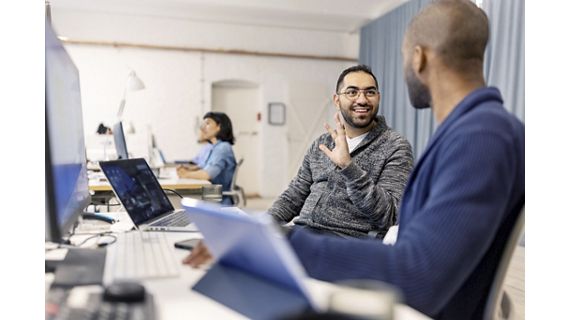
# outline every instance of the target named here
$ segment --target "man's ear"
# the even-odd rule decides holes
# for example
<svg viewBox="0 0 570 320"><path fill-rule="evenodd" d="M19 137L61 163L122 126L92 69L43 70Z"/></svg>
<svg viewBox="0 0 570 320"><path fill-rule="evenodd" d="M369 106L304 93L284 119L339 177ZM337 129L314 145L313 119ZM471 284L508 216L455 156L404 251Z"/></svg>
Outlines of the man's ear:
<svg viewBox="0 0 570 320"><path fill-rule="evenodd" d="M340 106L339 95L335 94L333 96L333 101L335 105L337 110L341 109L340 108Z"/></svg>
<svg viewBox="0 0 570 320"><path fill-rule="evenodd" d="M427 63L426 51L424 47L419 46L415 46L413 50L412 65L413 69L418 75L418 76L424 71L425 71Z"/></svg>

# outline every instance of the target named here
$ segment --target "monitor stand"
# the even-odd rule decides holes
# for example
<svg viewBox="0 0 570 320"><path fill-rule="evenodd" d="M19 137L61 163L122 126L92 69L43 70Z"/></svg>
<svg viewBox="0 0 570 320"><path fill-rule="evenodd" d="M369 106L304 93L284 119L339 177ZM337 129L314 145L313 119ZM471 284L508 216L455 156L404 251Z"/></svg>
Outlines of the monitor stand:
<svg viewBox="0 0 570 320"><path fill-rule="evenodd" d="M53 283L50 285L53 287L70 287L84 285L102 285L105 266L106 252L105 248L94 249L78 248L70 248L65 259L58 262L46 260L46 272L50 269L55 267L55 274Z"/></svg>

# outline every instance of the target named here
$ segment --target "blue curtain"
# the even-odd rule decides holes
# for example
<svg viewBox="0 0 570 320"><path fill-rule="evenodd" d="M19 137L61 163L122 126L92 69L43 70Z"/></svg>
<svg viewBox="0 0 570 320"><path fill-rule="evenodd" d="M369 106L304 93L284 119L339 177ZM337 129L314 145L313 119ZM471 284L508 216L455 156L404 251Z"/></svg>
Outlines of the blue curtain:
<svg viewBox="0 0 570 320"><path fill-rule="evenodd" d="M505 107L524 122L525 97L525 0L484 0L482 6L489 18L490 30L490 38L485 57L485 74L488 84L499 88L503 96Z"/></svg>
<svg viewBox="0 0 570 320"><path fill-rule="evenodd" d="M429 138L435 129L435 122L431 109L417 110L410 106L402 68L403 64L401 53L401 44L409 21L419 12L422 7L430 2L429 0L412 0L364 26L360 33L360 46L359 59L360 63L368 65L377 77L382 98L379 112L385 116L388 125L406 137L412 146L416 161L426 146Z"/></svg>
<svg viewBox="0 0 570 320"><path fill-rule="evenodd" d="M410 106L402 68L401 46L405 30L409 22L431 0L411 0L363 27L360 32L360 43L359 62L369 66L378 78L382 99L379 112L385 116L388 125L405 136L411 144L414 152L415 160L419 158L436 128L436 123L431 109L417 110ZM486 52L485 73L489 84L496 86L502 91L506 108L522 119L524 118L524 0L487 0L482 6L489 16L492 35Z"/></svg>

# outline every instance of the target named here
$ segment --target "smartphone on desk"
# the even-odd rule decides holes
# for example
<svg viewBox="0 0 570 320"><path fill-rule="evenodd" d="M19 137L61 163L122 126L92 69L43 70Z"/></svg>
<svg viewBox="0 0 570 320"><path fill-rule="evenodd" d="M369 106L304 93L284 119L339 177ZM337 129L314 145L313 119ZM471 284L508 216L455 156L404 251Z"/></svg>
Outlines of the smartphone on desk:
<svg viewBox="0 0 570 320"><path fill-rule="evenodd" d="M175 242L174 246L177 248L189 250L191 250L202 240L200 239L188 239L186 240Z"/></svg>

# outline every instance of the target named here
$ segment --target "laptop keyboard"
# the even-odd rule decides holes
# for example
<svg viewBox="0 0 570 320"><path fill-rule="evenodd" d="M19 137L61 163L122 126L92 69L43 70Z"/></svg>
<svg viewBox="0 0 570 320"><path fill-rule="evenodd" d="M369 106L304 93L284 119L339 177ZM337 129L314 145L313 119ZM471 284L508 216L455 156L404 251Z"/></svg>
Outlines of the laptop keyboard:
<svg viewBox="0 0 570 320"><path fill-rule="evenodd" d="M174 214L172 214L162 219L151 224L153 226L166 226L183 227L188 225L192 223L185 211L181 211Z"/></svg>
<svg viewBox="0 0 570 320"><path fill-rule="evenodd" d="M112 280L138 280L152 278L176 277L180 274L179 270L181 262L175 256L173 250L173 245L168 242L164 233L160 232L151 232L133 231L131 232L117 234L117 240L115 244L109 246L107 250L111 254L112 262L106 272L110 274L109 278Z"/></svg>

